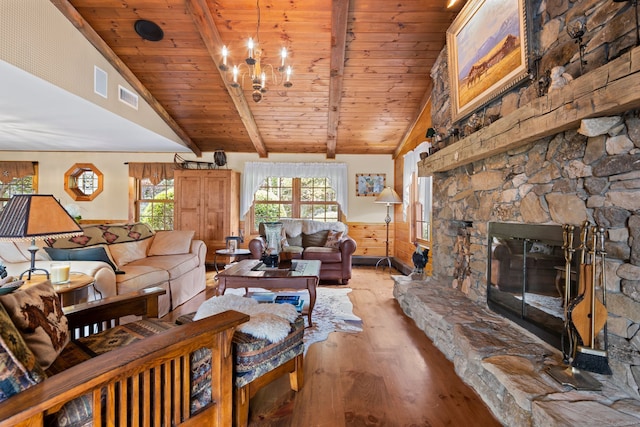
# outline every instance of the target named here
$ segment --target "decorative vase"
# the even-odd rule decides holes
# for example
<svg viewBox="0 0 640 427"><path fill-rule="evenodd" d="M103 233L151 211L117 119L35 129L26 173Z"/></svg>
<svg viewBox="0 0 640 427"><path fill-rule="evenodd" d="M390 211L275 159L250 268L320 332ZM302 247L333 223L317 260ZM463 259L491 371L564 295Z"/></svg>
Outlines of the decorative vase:
<svg viewBox="0 0 640 427"><path fill-rule="evenodd" d="M216 165L216 166L221 167L226 165L227 161L226 155L224 151L222 150L216 150L214 153L214 161Z"/></svg>
<svg viewBox="0 0 640 427"><path fill-rule="evenodd" d="M263 222L265 232L266 244L265 252L263 258L263 262L270 267L277 267L279 259L279 254L281 250L281 244L283 223L279 222Z"/></svg>

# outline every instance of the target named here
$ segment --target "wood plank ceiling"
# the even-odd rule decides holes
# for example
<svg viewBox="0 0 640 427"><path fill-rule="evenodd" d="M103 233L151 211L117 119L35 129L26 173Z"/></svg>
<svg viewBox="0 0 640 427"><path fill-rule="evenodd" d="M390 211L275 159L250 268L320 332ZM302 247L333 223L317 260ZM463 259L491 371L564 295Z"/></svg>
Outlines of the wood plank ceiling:
<svg viewBox="0 0 640 427"><path fill-rule="evenodd" d="M446 0L408 0L392 2L387 0L103 0L51 0L157 110L196 154L222 149L228 152L257 152L262 158L271 153L325 153L328 159L338 154L393 154L412 129L427 100L431 87L430 71L445 42L445 32L462 5L446 9ZM263 52L262 62L278 65L281 47L287 47L293 71L291 88L270 84L261 103L253 102L247 77L243 93L230 87L231 77L218 69L223 44L229 48L229 64L240 64L247 55L246 42L250 36L258 40ZM134 30L134 23L140 19L153 21L163 29L164 39L155 42L142 39Z"/></svg>

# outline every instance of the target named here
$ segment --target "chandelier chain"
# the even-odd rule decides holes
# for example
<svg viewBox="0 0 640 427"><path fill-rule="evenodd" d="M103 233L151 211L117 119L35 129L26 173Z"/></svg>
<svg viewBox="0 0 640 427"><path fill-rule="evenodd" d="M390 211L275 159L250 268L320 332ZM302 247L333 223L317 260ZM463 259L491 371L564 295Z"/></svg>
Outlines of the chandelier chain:
<svg viewBox="0 0 640 427"><path fill-rule="evenodd" d="M259 32L261 20L261 15L260 11L259 0L256 0L257 16L256 35L256 39L258 46L260 41L259 36Z"/></svg>

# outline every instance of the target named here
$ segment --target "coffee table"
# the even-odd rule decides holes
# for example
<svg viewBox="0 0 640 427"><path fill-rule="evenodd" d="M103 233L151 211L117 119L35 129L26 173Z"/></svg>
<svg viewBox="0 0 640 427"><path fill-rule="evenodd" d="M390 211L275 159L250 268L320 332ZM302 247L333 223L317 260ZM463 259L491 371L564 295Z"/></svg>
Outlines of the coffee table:
<svg viewBox="0 0 640 427"><path fill-rule="evenodd" d="M308 325L312 327L312 313L316 298L316 287L319 281L321 261L313 260L291 260L291 268L265 268L261 261L251 259L243 260L219 273L217 294L222 296L227 288L245 288L245 296L249 287L261 288L269 290L278 289L307 289L309 293Z"/></svg>

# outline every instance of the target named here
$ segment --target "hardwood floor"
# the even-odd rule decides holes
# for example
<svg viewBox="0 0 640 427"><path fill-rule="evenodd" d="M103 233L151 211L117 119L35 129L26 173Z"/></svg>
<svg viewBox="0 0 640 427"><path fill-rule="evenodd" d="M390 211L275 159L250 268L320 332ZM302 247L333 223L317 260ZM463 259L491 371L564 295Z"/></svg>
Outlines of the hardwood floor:
<svg viewBox="0 0 640 427"><path fill-rule="evenodd" d="M349 295L354 306L354 313L363 320L363 332L355 334L332 333L326 341L313 344L307 353L304 364L305 379L303 389L296 394L289 389L288 376L284 376L260 390L250 403L250 426L281 426L285 427L316 426L338 427L345 426L496 426L500 425L477 395L457 377L452 364L433 345L413 321L404 315L392 295L393 283L388 270L376 270L371 267L356 267L349 285L353 290ZM195 311L206 295L201 294L165 317L170 320L184 313ZM211 285L206 294L213 295L212 273L208 273Z"/></svg>

